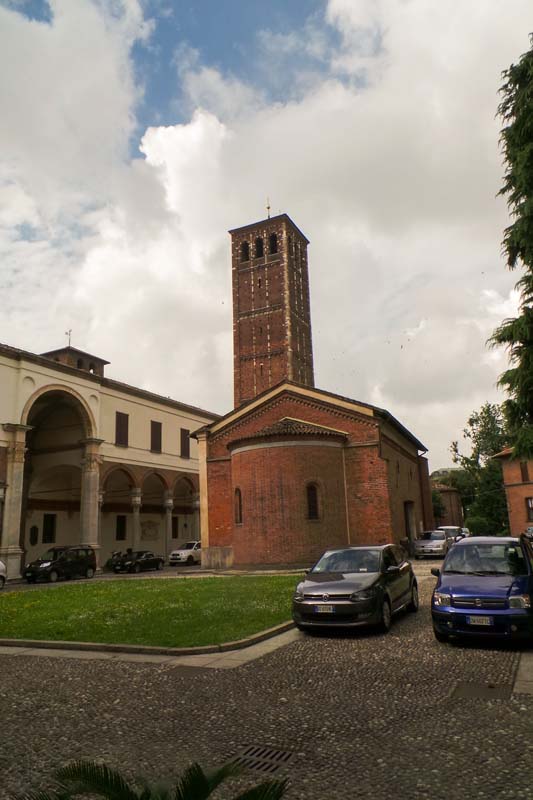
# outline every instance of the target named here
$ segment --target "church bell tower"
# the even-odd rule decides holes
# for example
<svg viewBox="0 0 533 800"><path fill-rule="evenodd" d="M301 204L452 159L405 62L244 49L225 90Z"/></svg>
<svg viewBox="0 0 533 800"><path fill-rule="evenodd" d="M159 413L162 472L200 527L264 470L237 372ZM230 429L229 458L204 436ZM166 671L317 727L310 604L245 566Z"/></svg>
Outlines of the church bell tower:
<svg viewBox="0 0 533 800"><path fill-rule="evenodd" d="M287 379L313 388L314 380L307 254L308 240L285 213L231 231L232 249L233 323L234 347L234 402L236 408L278 383Z"/></svg>

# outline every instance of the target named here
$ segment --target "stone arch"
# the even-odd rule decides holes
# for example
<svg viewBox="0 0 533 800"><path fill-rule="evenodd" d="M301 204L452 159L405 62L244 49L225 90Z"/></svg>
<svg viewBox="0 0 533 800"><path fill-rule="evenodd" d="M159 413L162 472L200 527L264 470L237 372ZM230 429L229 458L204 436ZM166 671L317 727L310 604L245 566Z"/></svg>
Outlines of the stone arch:
<svg viewBox="0 0 533 800"><path fill-rule="evenodd" d="M64 395L68 395L77 402L77 409L80 413L84 426L86 438L95 438L97 433L97 428L94 416L90 408L84 399L79 393L67 386L59 384L49 384L35 391L26 402L21 415L21 425L27 425L29 416L32 409L36 402L47 394L59 393Z"/></svg>
<svg viewBox="0 0 533 800"><path fill-rule="evenodd" d="M178 475L174 481L172 488L173 494L176 494L176 490L179 486L180 483L184 483L190 491L191 495L197 493L198 489L192 480L186 476L182 475Z"/></svg>
<svg viewBox="0 0 533 800"><path fill-rule="evenodd" d="M161 483L163 487L163 490L170 490L171 487L167 479L161 473L154 469L153 469L146 472L142 477L140 484L142 488L148 479L154 477L158 479Z"/></svg>
<svg viewBox="0 0 533 800"><path fill-rule="evenodd" d="M133 472L127 466L123 465L113 465L105 474L103 477L101 486L102 490L105 490L106 485L111 476L115 475L116 473L121 472L131 481L131 488L139 488L139 483Z"/></svg>

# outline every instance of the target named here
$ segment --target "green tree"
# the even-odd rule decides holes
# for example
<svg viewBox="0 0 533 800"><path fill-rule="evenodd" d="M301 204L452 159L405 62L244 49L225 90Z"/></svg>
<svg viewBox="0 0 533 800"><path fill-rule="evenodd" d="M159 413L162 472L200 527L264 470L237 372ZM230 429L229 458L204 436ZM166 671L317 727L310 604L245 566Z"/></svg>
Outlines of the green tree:
<svg viewBox="0 0 533 800"><path fill-rule="evenodd" d="M435 520L442 519L445 514L445 508L440 492L436 489L432 489L432 499L433 513Z"/></svg>
<svg viewBox="0 0 533 800"><path fill-rule="evenodd" d="M229 777L239 774L240 769L231 763L207 775L198 764L192 764L181 777L175 786L167 786L161 783L151 786L145 783L139 788L133 786L117 771L111 769L104 764L88 761L77 761L57 771L55 775L56 785L54 789L29 792L21 797L20 800L69 800L80 795L100 796L106 800L207 800L221 783ZM235 796L234 800L280 800L286 792L287 780L280 781L266 781Z"/></svg>
<svg viewBox="0 0 533 800"><path fill-rule="evenodd" d="M503 248L509 269L523 268L523 273L515 286L521 294L518 317L506 319L495 331L489 341L493 346L502 345L508 349L510 367L499 377L499 385L506 389L509 396L505 403L505 412L509 422L515 458L533 458L533 47L503 73L504 83L500 90L502 98L498 111L503 123L501 139L506 169L500 194L506 196L512 222L504 231ZM533 46L533 34L529 39Z"/></svg>
<svg viewBox="0 0 533 800"><path fill-rule="evenodd" d="M452 442L451 448L454 462L460 465L461 469L451 473L457 483L462 484L464 494L462 498L466 524L475 533L489 533L496 534L505 531L507 524L507 508L501 464L492 457L506 446L509 439L507 421L502 407L488 402L471 414L463 431L463 436L471 445L471 455L465 455L460 452L458 441Z"/></svg>

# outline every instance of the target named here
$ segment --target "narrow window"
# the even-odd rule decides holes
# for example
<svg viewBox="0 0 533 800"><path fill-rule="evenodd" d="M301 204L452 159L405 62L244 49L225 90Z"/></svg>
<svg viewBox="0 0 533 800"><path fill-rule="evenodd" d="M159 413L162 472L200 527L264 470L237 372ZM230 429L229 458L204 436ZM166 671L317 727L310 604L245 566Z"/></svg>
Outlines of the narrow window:
<svg viewBox="0 0 533 800"><path fill-rule="evenodd" d="M269 252L270 254L274 254L278 252L278 250L277 235L274 233L269 236Z"/></svg>
<svg viewBox="0 0 533 800"><path fill-rule="evenodd" d="M260 278L258 278L258 288L260 289L262 286L262 279Z"/></svg>
<svg viewBox="0 0 533 800"><path fill-rule="evenodd" d="M263 373L263 363L261 363L260 366L260 374L262 377Z"/></svg>
<svg viewBox="0 0 533 800"><path fill-rule="evenodd" d="M529 477L528 462L523 460L520 464L521 476L522 482L529 482Z"/></svg>
<svg viewBox="0 0 533 800"><path fill-rule="evenodd" d="M264 252L263 239L258 237L255 241L255 258L259 258L264 256Z"/></svg>
<svg viewBox="0 0 533 800"><path fill-rule="evenodd" d="M115 444L121 446L128 446L128 437L129 415L121 412L116 412L115 437Z"/></svg>
<svg viewBox="0 0 533 800"><path fill-rule="evenodd" d="M95 372L95 365L92 363L90 363L89 368L89 372L92 374L96 373Z"/></svg>
<svg viewBox="0 0 533 800"><path fill-rule="evenodd" d="M38 527L34 525L35 526L31 526L29 534L29 542L30 546L35 546L38 544L39 532Z"/></svg>
<svg viewBox="0 0 533 800"><path fill-rule="evenodd" d="M306 488L307 500L307 518L310 520L318 520L319 518L318 489L316 484L308 484Z"/></svg>
<svg viewBox="0 0 533 800"><path fill-rule="evenodd" d="M47 514L45 513L43 517L43 544L51 544L55 543L56 537L56 514Z"/></svg>
<svg viewBox="0 0 533 800"><path fill-rule="evenodd" d="M526 498L526 504L528 519L529 522L533 521L533 497L528 497L530 498Z"/></svg>
<svg viewBox="0 0 533 800"><path fill-rule="evenodd" d="M182 428L180 430L180 454L182 458L190 458L190 430Z"/></svg>
<svg viewBox="0 0 533 800"><path fill-rule="evenodd" d="M244 262L249 261L250 257L250 247L248 242L243 242L241 245L241 262Z"/></svg>
<svg viewBox="0 0 533 800"><path fill-rule="evenodd" d="M177 539L178 537L179 521L179 517L177 516L173 516L172 519L172 539Z"/></svg>
<svg viewBox="0 0 533 800"><path fill-rule="evenodd" d="M77 362L77 368L79 369L83 369L83 361L82 359L78 359Z"/></svg>
<svg viewBox="0 0 533 800"><path fill-rule="evenodd" d="M155 421L151 421L151 444L150 449L152 452L161 453L162 449L162 423Z"/></svg>
<svg viewBox="0 0 533 800"><path fill-rule="evenodd" d="M126 541L126 529L127 531L126 525L127 525L126 521L127 519L126 515L117 515L116 520L116 541Z"/></svg>
<svg viewBox="0 0 533 800"><path fill-rule="evenodd" d="M235 524L242 524L243 519L242 516L242 496L241 491L238 487L235 491Z"/></svg>

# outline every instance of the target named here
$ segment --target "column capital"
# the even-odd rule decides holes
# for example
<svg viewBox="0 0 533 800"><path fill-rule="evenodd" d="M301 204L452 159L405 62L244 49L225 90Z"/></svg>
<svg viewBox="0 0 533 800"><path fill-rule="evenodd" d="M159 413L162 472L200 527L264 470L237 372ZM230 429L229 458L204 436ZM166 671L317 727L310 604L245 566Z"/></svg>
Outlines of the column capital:
<svg viewBox="0 0 533 800"><path fill-rule="evenodd" d="M132 488L130 494L131 504L134 510L139 509L142 503L142 490L139 488Z"/></svg>
<svg viewBox="0 0 533 800"><path fill-rule="evenodd" d="M31 426L13 423L3 423L2 427L5 432L11 433L15 435L15 441L25 441L25 436L28 431L32 430L34 426Z"/></svg>
<svg viewBox="0 0 533 800"><path fill-rule="evenodd" d="M79 443L86 446L91 446L96 449L106 440L93 437L90 437L79 440Z"/></svg>

